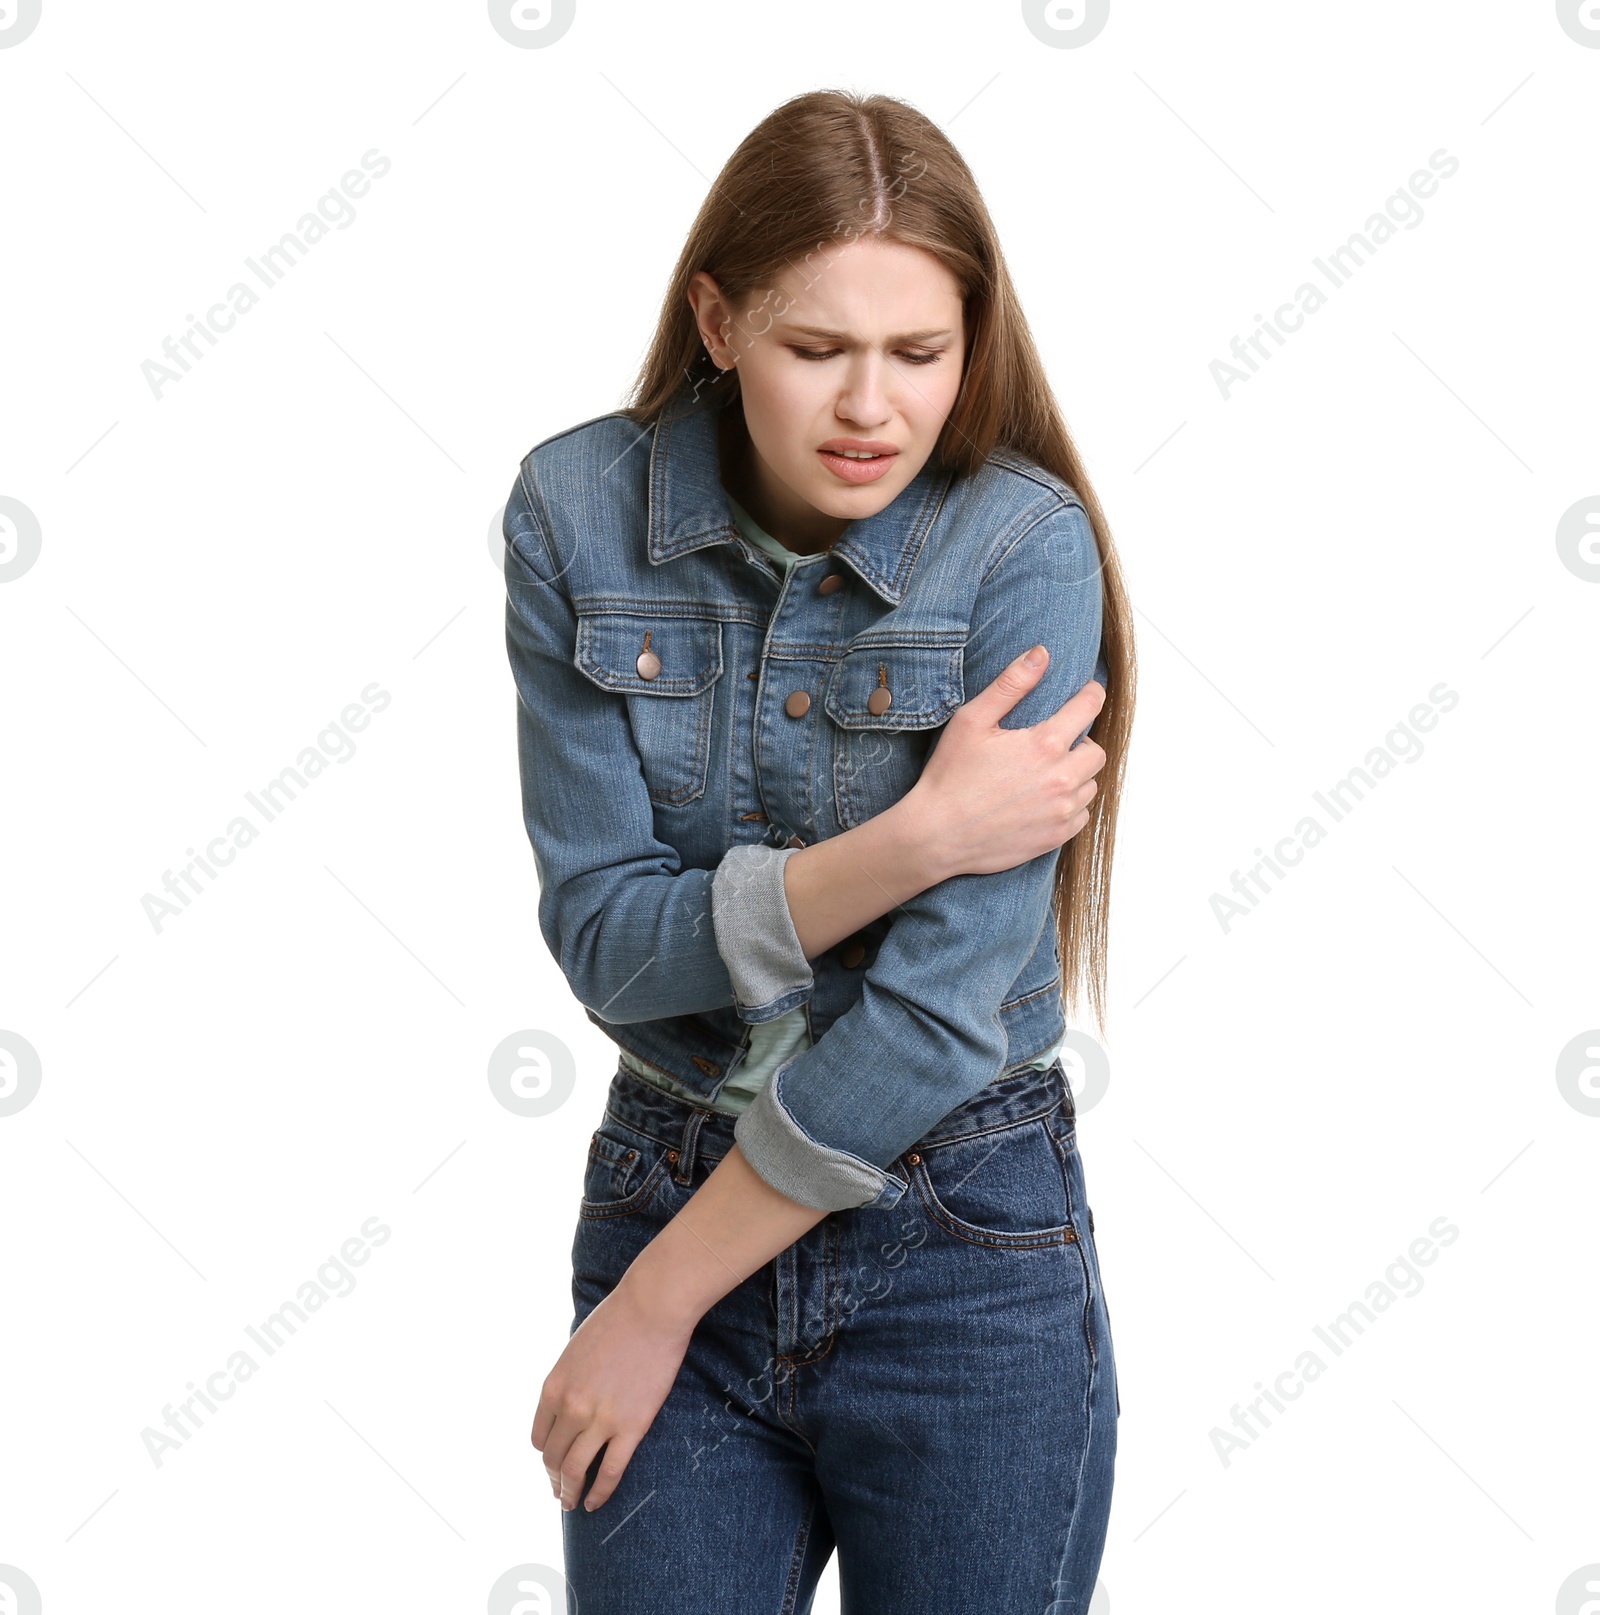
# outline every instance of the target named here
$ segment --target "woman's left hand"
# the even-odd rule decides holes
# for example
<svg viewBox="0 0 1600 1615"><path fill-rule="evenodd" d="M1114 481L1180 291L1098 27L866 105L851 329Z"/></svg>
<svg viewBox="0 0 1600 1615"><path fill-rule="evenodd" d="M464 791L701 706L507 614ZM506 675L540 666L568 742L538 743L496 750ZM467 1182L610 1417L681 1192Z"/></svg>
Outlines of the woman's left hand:
<svg viewBox="0 0 1600 1615"><path fill-rule="evenodd" d="M565 1510L575 1508L581 1498L585 1475L598 1450L607 1445L606 1456L584 1502L587 1510L598 1508L611 1496L637 1447L669 1394L694 1330L643 1305L625 1280L595 1306L573 1335L544 1382L531 1433L532 1445L542 1453L554 1492Z"/></svg>

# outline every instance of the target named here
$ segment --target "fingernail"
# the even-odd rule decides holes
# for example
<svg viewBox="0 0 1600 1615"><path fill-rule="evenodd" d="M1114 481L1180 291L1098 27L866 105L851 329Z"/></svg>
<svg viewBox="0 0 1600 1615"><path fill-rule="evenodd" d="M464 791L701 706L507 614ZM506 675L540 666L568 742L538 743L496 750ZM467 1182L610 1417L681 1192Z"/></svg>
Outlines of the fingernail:
<svg viewBox="0 0 1600 1615"><path fill-rule="evenodd" d="M1049 654L1043 645L1037 645L1024 654L1024 662L1031 667L1037 667L1043 665Z"/></svg>

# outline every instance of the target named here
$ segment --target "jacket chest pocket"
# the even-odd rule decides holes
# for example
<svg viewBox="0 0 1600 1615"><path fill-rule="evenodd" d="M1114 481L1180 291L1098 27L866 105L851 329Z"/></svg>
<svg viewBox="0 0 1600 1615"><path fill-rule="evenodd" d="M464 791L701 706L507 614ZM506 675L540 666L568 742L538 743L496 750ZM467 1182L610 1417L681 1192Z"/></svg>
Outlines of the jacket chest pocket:
<svg viewBox="0 0 1600 1615"><path fill-rule="evenodd" d="M962 679L963 644L918 644L861 645L849 651L833 669L823 706L834 728L834 786L836 814L843 829L853 828L888 809L915 785L938 730L965 701Z"/></svg>
<svg viewBox="0 0 1600 1615"><path fill-rule="evenodd" d="M574 665L592 682L624 699L651 802L678 807L699 797L705 788L712 733L715 687L722 672L721 622L713 618L676 616L647 612L580 612L574 652Z"/></svg>

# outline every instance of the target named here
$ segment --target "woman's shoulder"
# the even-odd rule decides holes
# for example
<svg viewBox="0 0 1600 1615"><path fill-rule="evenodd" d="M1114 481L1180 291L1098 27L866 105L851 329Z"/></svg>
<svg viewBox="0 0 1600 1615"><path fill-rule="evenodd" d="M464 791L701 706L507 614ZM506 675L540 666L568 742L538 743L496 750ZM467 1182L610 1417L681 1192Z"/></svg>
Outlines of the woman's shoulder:
<svg viewBox="0 0 1600 1615"><path fill-rule="evenodd" d="M614 410L558 430L536 443L521 460L522 469L542 488L553 495L584 486L593 487L598 479L621 468L620 458L652 435L653 427L638 425L624 410ZM648 452L639 457L648 462Z"/></svg>
<svg viewBox="0 0 1600 1615"><path fill-rule="evenodd" d="M996 446L974 477L989 496L1010 512L1047 511L1065 505L1083 508L1078 492L1065 480L1020 450L1005 446Z"/></svg>
<svg viewBox="0 0 1600 1615"><path fill-rule="evenodd" d="M947 514L951 525L969 545L971 533L980 532L988 538L979 565L979 575L985 577L1029 534L1046 522L1058 533L1074 535L1093 545L1093 532L1083 501L1069 483L1024 453L1010 447L996 447L975 472L956 478L950 489Z"/></svg>
<svg viewBox="0 0 1600 1615"><path fill-rule="evenodd" d="M506 531L536 535L526 540L549 557L543 563L528 561L541 575L562 576L569 591L580 585L599 555L619 556L626 552L617 546L596 547L584 541L593 533L614 531L643 518L650 452L637 446L639 438L651 435L618 410L561 429L536 443L522 458L505 509Z"/></svg>

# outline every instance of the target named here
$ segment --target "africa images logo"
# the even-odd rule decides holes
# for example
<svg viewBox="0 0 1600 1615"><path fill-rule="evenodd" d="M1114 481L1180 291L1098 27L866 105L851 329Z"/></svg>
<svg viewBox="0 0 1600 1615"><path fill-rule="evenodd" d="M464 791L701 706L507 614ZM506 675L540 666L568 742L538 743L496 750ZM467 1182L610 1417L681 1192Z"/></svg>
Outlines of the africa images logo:
<svg viewBox="0 0 1600 1615"><path fill-rule="evenodd" d="M358 218L353 202L367 194L373 180L387 176L393 164L374 147L362 155L360 168L347 170L338 184L318 198L314 209L303 214L293 230L284 232L275 243L243 261L257 282L266 289L274 289L332 229L345 230ZM251 312L263 298L243 279L228 288L223 298L207 308L203 320L187 313L188 326L179 337L165 336L160 348L164 360L144 359L140 369L156 401L161 402L164 388L184 379L206 352L200 342L214 349L220 337L236 328L239 316Z"/></svg>
<svg viewBox="0 0 1600 1615"><path fill-rule="evenodd" d="M1370 214L1361 230L1352 232L1343 243L1311 261L1331 289L1342 289L1401 228L1410 231L1418 227L1427 215L1422 203L1436 194L1440 181L1453 177L1459 171L1459 160L1440 147L1428 158L1428 168L1414 171L1406 182L1386 199L1382 210ZM1277 306L1270 320L1256 313L1257 326L1246 339L1235 334L1228 349L1232 360L1212 359L1208 369L1225 402L1231 398L1233 388L1252 379L1265 361L1274 357L1267 340L1282 349L1287 337L1304 328L1307 317L1320 311L1331 298L1312 280L1297 286L1292 299Z"/></svg>

